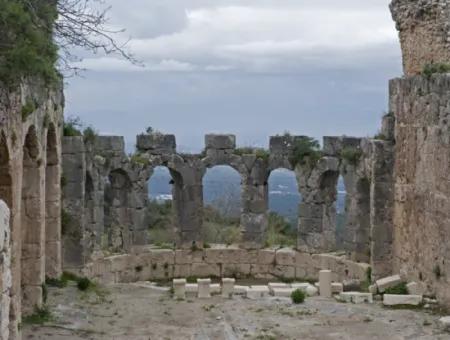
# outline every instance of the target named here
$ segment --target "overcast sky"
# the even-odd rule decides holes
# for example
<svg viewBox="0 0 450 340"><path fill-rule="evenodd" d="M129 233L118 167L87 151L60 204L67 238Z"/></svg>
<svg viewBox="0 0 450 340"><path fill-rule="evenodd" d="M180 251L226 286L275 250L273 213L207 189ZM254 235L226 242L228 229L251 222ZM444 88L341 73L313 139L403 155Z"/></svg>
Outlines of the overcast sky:
<svg viewBox="0 0 450 340"><path fill-rule="evenodd" d="M106 0L112 7L110 14L112 25L127 28L126 34L132 38L128 47L146 67L134 66L113 56L89 56L80 65L88 69L81 78L69 78L66 90L66 115L76 115L88 124L92 124L103 134L124 135L129 148L133 147L136 135L149 125L163 132L176 134L179 150L194 151L203 148L203 135L208 132L237 134L238 144L249 146L268 146L268 136L286 131L296 134L304 134L320 138L324 135L342 135L369 136L377 132L382 114L387 108L388 79L401 75L401 58L397 34L388 9L389 0L114 0Z"/></svg>

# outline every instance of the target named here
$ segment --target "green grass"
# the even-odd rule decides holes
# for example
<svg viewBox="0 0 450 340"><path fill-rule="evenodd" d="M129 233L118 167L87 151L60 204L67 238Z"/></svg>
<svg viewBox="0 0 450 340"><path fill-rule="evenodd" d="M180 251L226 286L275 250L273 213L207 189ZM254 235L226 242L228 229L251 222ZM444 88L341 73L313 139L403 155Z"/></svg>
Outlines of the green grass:
<svg viewBox="0 0 450 340"><path fill-rule="evenodd" d="M422 74L426 76L426 77L430 77L434 74L441 74L450 73L450 64L446 63L431 63L433 64L429 64L425 65L424 70L423 68Z"/></svg>
<svg viewBox="0 0 450 340"><path fill-rule="evenodd" d="M30 315L22 317L22 323L24 324L37 325L41 325L48 322L52 320L52 314L48 308L48 307L44 305L43 307L39 308L35 308L34 313Z"/></svg>
<svg viewBox="0 0 450 340"><path fill-rule="evenodd" d="M406 284L406 283L401 282L403 283L400 283L395 286L388 288L385 290L385 294L404 295L408 295L408 292Z"/></svg>
<svg viewBox="0 0 450 340"><path fill-rule="evenodd" d="M62 274L60 278L49 278L47 277L45 281L46 283L46 285L53 287L62 288L66 287L68 283L68 281Z"/></svg>
<svg viewBox="0 0 450 340"><path fill-rule="evenodd" d="M303 137L294 141L291 155L289 158L290 164L294 167L298 165L307 165L312 168L322 156L322 152L320 149L320 145L318 141L313 138L309 137Z"/></svg>

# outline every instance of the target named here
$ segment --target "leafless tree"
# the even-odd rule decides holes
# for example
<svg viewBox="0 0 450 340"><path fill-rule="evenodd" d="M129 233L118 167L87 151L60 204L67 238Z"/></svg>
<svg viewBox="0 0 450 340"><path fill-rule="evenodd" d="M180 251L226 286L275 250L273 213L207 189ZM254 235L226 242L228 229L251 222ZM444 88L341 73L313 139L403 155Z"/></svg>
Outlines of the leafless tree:
<svg viewBox="0 0 450 340"><path fill-rule="evenodd" d="M81 59L74 51L80 48L93 53L115 54L134 64L141 64L127 49L128 40L120 43L118 39L125 29L114 29L110 28L107 15L111 7L106 5L105 0L38 0L41 1L51 1L56 5L58 18L52 27L47 28L53 33L55 41L59 48L60 54L60 69L65 73L76 74L80 69L74 66L74 62L81 61ZM35 9L36 3L34 0L25 0L31 11L36 13Z"/></svg>

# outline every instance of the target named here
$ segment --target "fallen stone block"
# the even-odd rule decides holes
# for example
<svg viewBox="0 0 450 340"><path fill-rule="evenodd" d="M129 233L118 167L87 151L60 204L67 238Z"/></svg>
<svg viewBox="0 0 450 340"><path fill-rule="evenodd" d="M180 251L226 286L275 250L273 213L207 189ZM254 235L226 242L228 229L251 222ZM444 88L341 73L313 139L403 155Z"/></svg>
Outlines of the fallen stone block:
<svg viewBox="0 0 450 340"><path fill-rule="evenodd" d="M211 284L210 287L210 293L213 294L220 294L221 292L221 288L220 284Z"/></svg>
<svg viewBox="0 0 450 340"><path fill-rule="evenodd" d="M406 285L408 293L408 294L413 295L423 295L424 292L423 291L422 287L419 283L413 282L411 282Z"/></svg>
<svg viewBox="0 0 450 340"><path fill-rule="evenodd" d="M356 291L360 290L361 286L361 281L357 279L345 279L347 280L343 280L342 284L343 282L344 291Z"/></svg>
<svg viewBox="0 0 450 340"><path fill-rule="evenodd" d="M424 298L420 295L402 295L388 294L384 294L383 300L383 304L387 306L404 305L410 305L417 306L422 303L423 299Z"/></svg>
<svg viewBox="0 0 450 340"><path fill-rule="evenodd" d="M210 298L211 296L210 287L211 283L211 279L197 279L198 289L198 298Z"/></svg>
<svg viewBox="0 0 450 340"><path fill-rule="evenodd" d="M197 293L198 289L198 284L194 283L196 284L186 284L186 293Z"/></svg>
<svg viewBox="0 0 450 340"><path fill-rule="evenodd" d="M292 292L296 289L293 288L273 288L273 295L276 297L291 297Z"/></svg>
<svg viewBox="0 0 450 340"><path fill-rule="evenodd" d="M285 283L269 283L268 286L271 293L273 293L273 289L278 288L290 288L290 285L289 285Z"/></svg>
<svg viewBox="0 0 450 340"><path fill-rule="evenodd" d="M316 287L310 284L309 284L306 289L306 294L311 297L314 296L318 295L319 291L320 290Z"/></svg>
<svg viewBox="0 0 450 340"><path fill-rule="evenodd" d="M249 288L248 286L235 285L233 291L234 294L239 295L246 295Z"/></svg>
<svg viewBox="0 0 450 340"><path fill-rule="evenodd" d="M374 285L369 285L368 289L370 293L375 294L377 294L378 290L378 288L376 284L372 284Z"/></svg>
<svg viewBox="0 0 450 340"><path fill-rule="evenodd" d="M331 284L331 289L333 294L338 294L344 291L344 287L342 283L339 283L335 282Z"/></svg>
<svg viewBox="0 0 450 340"><path fill-rule="evenodd" d="M353 292L341 292L338 297L339 300L343 302L359 304L364 303L373 303L373 297L371 293Z"/></svg>
<svg viewBox="0 0 450 340"><path fill-rule="evenodd" d="M269 295L269 290L268 286L252 286L248 288L247 293L247 298L252 299L258 299L266 297Z"/></svg>
<svg viewBox="0 0 450 340"><path fill-rule="evenodd" d="M173 279L173 285L174 297L177 299L183 299L183 301L186 297L186 279Z"/></svg>
<svg viewBox="0 0 450 340"><path fill-rule="evenodd" d="M290 287L295 289L299 289L305 292L306 292L307 287L311 285L310 284L306 282L307 283L292 283L290 286ZM283 287L278 287L281 288Z"/></svg>
<svg viewBox="0 0 450 340"><path fill-rule="evenodd" d="M446 316L439 319L439 324L441 328L445 331L450 332L450 316Z"/></svg>
<svg viewBox="0 0 450 340"><path fill-rule="evenodd" d="M392 276L387 277L377 280L376 283L377 287L379 292L382 293L387 289L395 286L403 282L402 277L401 279L400 275L394 275Z"/></svg>
<svg viewBox="0 0 450 340"><path fill-rule="evenodd" d="M319 288L320 296L328 298L332 297L332 290L331 286L332 276L332 272L329 270L321 270L319 273Z"/></svg>
<svg viewBox="0 0 450 340"><path fill-rule="evenodd" d="M232 298L234 289L235 281L235 279L233 278L222 278L222 297L227 298Z"/></svg>

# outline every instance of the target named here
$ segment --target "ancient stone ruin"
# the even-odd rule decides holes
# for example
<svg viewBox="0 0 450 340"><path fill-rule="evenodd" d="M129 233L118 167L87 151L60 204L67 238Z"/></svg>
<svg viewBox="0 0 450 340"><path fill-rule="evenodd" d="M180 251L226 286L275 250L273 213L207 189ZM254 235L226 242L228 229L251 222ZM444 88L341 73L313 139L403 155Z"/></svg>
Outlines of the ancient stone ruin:
<svg viewBox="0 0 450 340"><path fill-rule="evenodd" d="M389 111L383 118L380 134L376 138L324 137L322 149L317 159L308 155L298 156L297 146L308 140L305 136L272 136L267 151L236 148L236 137L232 135L206 135L204 152L200 154L177 153L175 135L145 134L137 136L136 154L126 155L122 137L100 136L90 140L80 137L62 137L64 99L61 85L50 89L38 81L24 80L19 89L0 88L0 294L1 298L0 327L2 339L20 339L19 324L22 316L43 305L43 286L46 277L57 278L65 268L104 283L160 279L184 278L188 276L207 277L253 276L263 278L318 278L320 270L332 270L332 280L355 279L372 281L391 274L399 274L402 280L414 281L443 304L450 305L449 277L450 269L449 231L450 219L450 74L421 74L426 65L450 64L450 3L445 0L393 0L390 8L399 30L403 53L405 77L391 80ZM238 244L205 246L201 237L203 197L202 181L207 169L217 165L230 165L242 177L241 240ZM280 168L294 170L303 200L299 208L296 248L263 249L268 220L268 179L271 172ZM168 167L173 181L173 208L177 242L175 249L157 249L148 235L148 180L156 166ZM347 196L343 244L338 248L336 244L336 185L339 175L344 178ZM375 288L380 289L386 283L380 280Z"/></svg>

